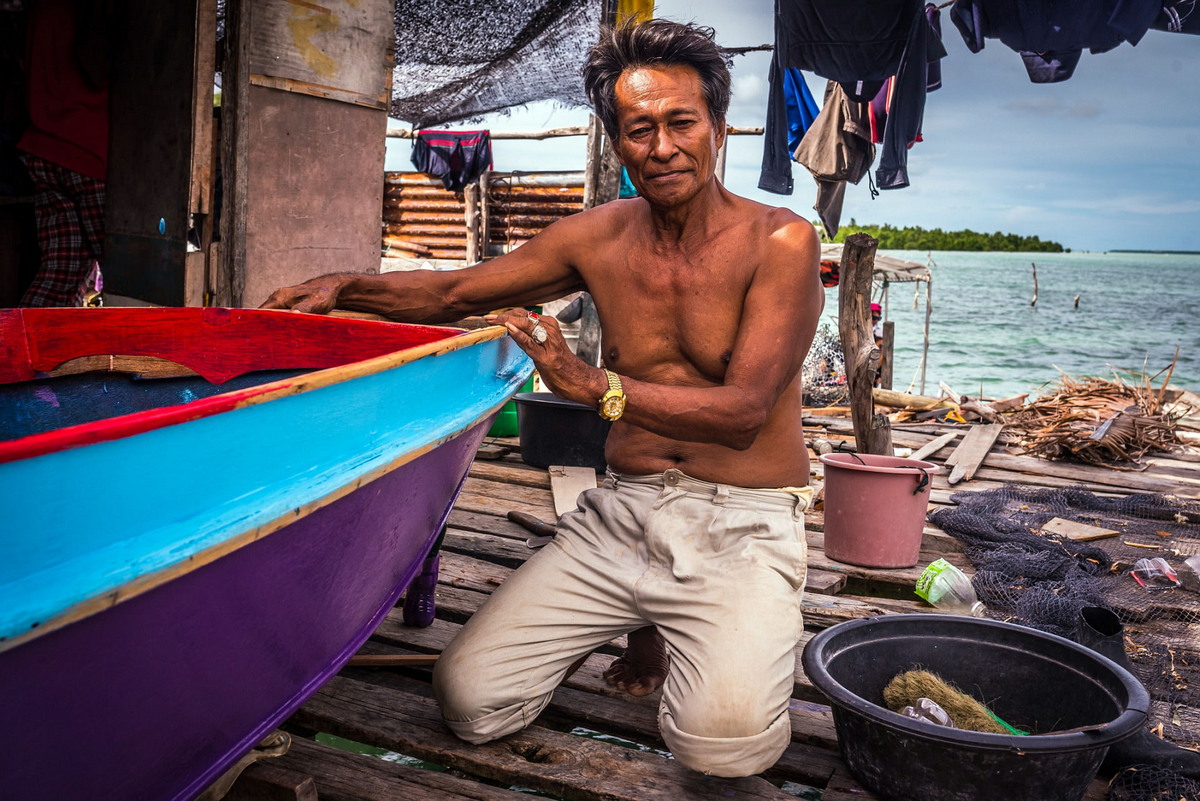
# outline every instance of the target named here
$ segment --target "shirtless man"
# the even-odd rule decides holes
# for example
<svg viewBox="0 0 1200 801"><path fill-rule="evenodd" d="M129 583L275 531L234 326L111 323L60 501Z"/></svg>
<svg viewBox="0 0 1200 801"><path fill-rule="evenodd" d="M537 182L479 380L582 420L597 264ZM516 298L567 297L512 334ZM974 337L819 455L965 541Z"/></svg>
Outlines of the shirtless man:
<svg viewBox="0 0 1200 801"><path fill-rule="evenodd" d="M713 177L717 151L725 138L730 76L710 30L655 20L604 34L583 71L588 94L639 194L563 219L508 255L460 271L330 275L275 292L264 307L323 313L335 308L375 312L405 322L447 322L498 308L543 303L581 289L591 292L602 324L604 370L587 364L572 354L555 321L516 310L492 316L533 360L544 384L558 396L590 405L615 420L605 448L610 471L603 486L580 495L580 508L560 518L557 536L501 586L440 657L433 684L449 726L468 742L487 742L529 725L573 666L594 649L628 632L631 646L606 674L610 681L641 695L663 686L660 720L663 739L680 763L721 777L751 775L772 766L791 739L787 708L793 684L794 648L802 632L800 599L805 577L804 510L810 498L808 457L802 435L800 370L823 306L817 235L809 223L787 210L768 207L731 194Z"/></svg>

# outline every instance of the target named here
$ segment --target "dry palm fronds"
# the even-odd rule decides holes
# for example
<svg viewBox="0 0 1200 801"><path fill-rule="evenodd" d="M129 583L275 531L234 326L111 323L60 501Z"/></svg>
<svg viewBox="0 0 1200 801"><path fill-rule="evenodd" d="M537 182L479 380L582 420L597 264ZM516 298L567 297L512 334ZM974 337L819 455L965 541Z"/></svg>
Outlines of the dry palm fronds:
<svg viewBox="0 0 1200 801"><path fill-rule="evenodd" d="M1070 459L1092 464L1136 466L1146 453L1153 450L1168 450L1179 442L1175 433L1178 416L1164 409L1162 389L1153 389L1150 378L1143 374L1137 384L1099 378L1073 378L1064 374L1052 392L1043 395L1013 413L1005 415L1006 433L1022 452L1052 459Z"/></svg>

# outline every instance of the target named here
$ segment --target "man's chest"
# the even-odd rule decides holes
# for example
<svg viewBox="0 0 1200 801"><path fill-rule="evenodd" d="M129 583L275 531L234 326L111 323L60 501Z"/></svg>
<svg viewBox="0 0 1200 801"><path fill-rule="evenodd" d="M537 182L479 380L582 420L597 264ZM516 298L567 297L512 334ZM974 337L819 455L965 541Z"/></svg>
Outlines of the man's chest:
<svg viewBox="0 0 1200 801"><path fill-rule="evenodd" d="M674 367L681 367L714 381L722 380L733 352L750 279L743 269L706 262L681 265L630 262L605 285L593 292L601 318L606 360L611 364L669 370Z"/></svg>

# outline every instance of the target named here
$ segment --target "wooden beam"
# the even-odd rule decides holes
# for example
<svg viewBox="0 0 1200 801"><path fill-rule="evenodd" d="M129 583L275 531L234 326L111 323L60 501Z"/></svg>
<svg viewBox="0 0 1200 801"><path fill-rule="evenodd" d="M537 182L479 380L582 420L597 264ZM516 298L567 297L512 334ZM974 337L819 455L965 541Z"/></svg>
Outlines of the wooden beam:
<svg viewBox="0 0 1200 801"><path fill-rule="evenodd" d="M869 314L870 293L877 240L863 233L849 235L844 243L840 268L839 303L839 329L844 355L855 436L859 453L892 455L892 447L889 422L885 415L875 414L872 393L875 374L880 362L880 350L874 343Z"/></svg>
<svg viewBox="0 0 1200 801"><path fill-rule="evenodd" d="M213 287L215 304L219 306L240 306L245 285L246 237L249 131L247 90L249 86L250 32L251 3L247 0L230 0L226 6L226 30L222 75L221 119L220 123L223 206L219 223L221 234L220 258Z"/></svg>

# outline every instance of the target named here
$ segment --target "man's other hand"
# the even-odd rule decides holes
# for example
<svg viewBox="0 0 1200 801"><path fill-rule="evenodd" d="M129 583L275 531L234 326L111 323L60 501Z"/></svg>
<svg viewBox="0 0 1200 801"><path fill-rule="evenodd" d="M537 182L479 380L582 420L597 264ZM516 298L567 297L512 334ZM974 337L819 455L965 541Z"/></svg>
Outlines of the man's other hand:
<svg viewBox="0 0 1200 801"><path fill-rule="evenodd" d="M316 278L301 284L277 289L270 296L259 308L264 309L279 309L318 314L326 314L336 308L339 294L345 282L340 277L331 275Z"/></svg>

